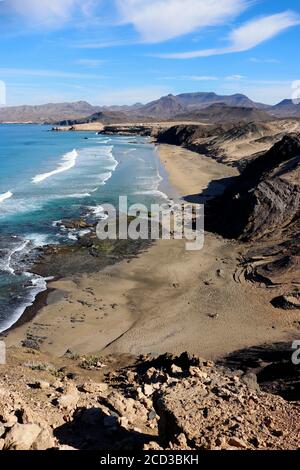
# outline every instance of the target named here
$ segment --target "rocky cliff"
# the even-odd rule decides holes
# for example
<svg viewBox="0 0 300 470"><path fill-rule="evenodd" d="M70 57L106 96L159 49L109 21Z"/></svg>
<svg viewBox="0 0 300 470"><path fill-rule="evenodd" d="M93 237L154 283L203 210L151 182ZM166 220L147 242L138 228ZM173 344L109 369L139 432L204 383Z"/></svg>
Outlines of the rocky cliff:
<svg viewBox="0 0 300 470"><path fill-rule="evenodd" d="M253 159L269 150L274 144L278 142L286 135L300 132L300 121L296 119L284 119L267 122L266 121L256 120L249 122L233 122L225 119L218 124L178 124L161 130L157 137L157 142L174 145L183 146L198 153L210 156L221 162L237 166L243 168Z"/></svg>
<svg viewBox="0 0 300 470"><path fill-rule="evenodd" d="M298 296L300 273L300 137L297 133L283 138L280 142L274 145L268 152L251 162L233 184L225 193L223 197L214 201L211 207L212 212L209 222L211 229L220 233L224 236L238 239L247 243L250 248L245 260L247 277L259 280L269 285L281 285L284 289L282 300L276 299L283 304L290 297L290 307L299 305Z"/></svg>

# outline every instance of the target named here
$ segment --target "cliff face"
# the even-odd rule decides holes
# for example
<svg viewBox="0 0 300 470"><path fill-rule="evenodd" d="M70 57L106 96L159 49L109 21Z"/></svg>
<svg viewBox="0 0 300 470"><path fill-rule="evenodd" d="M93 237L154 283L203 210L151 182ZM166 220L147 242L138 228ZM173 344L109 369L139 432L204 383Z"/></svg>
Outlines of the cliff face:
<svg viewBox="0 0 300 470"><path fill-rule="evenodd" d="M224 119L222 123L213 125L197 124L186 124L178 125L162 130L159 134L157 139L159 143L165 143L173 145L183 146L198 153L208 155L224 163L238 166L242 169L250 162L258 156L264 154L275 144L281 141L284 136L294 133L300 133L300 121L295 119L285 119L268 122L257 121L233 123Z"/></svg>
<svg viewBox="0 0 300 470"><path fill-rule="evenodd" d="M300 136L295 134L285 137L270 150L250 163L241 175L220 200L216 200L212 205L212 216L210 222L211 228L227 237L238 239L249 243L251 247L246 258L248 277L261 280L269 284L284 286L286 298L286 290L292 289L292 294L297 304L297 296L300 274Z"/></svg>

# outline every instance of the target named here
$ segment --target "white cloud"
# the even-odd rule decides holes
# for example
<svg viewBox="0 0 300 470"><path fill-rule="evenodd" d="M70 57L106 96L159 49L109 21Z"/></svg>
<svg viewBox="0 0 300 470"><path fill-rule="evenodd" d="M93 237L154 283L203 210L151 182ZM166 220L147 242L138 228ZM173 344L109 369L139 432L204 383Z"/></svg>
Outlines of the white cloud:
<svg viewBox="0 0 300 470"><path fill-rule="evenodd" d="M241 75L235 74L237 75L233 75L225 77L226 80L233 81L239 81L245 78L247 78L242 75Z"/></svg>
<svg viewBox="0 0 300 470"><path fill-rule="evenodd" d="M259 64L263 63L270 64L278 64L281 62L277 59L274 59L270 58L264 59L253 57L249 59L250 61L250 62Z"/></svg>
<svg viewBox="0 0 300 470"><path fill-rule="evenodd" d="M90 68L96 68L105 63L105 60L97 59L78 59L76 62L76 64L84 66Z"/></svg>
<svg viewBox="0 0 300 470"><path fill-rule="evenodd" d="M166 76L159 79L166 80L174 80L193 81L215 81L219 80L219 78L215 76L206 76L190 75L187 75L183 76Z"/></svg>
<svg viewBox="0 0 300 470"><path fill-rule="evenodd" d="M87 0L83 9L81 0L7 0L6 5L6 10L11 11L25 18L31 26L41 26L54 27L62 25L70 20L76 8L79 7L81 12L87 12L86 8L91 1Z"/></svg>
<svg viewBox="0 0 300 470"><path fill-rule="evenodd" d="M244 10L248 5L248 0L150 0L116 0L117 5L123 22L133 24L140 35L143 42L152 43L157 43L190 33L201 28L222 24L226 21L232 19Z"/></svg>
<svg viewBox="0 0 300 470"><path fill-rule="evenodd" d="M232 45L231 47L235 50L248 50L267 40L272 38L287 29L300 23L300 16L293 12L287 11L282 13L260 18L249 22L236 29L231 33L230 38Z"/></svg>
<svg viewBox="0 0 300 470"><path fill-rule="evenodd" d="M214 76L202 76L192 75L190 76L185 76L181 77L185 80L198 81L214 81L218 80L218 77Z"/></svg>
<svg viewBox="0 0 300 470"><path fill-rule="evenodd" d="M57 78L74 78L83 79L102 78L97 75L92 74L88 74L73 72L69 72L53 70L37 69L8 68L0 68L0 75L3 77L34 77Z"/></svg>
<svg viewBox="0 0 300 470"><path fill-rule="evenodd" d="M290 11L286 11L286 12L254 19L234 30L229 34L230 45L224 48L208 49L201 50L183 53L175 53L158 55L162 58L177 59L186 59L233 53L247 51L272 38L284 31L292 27L300 24L300 16L294 12Z"/></svg>

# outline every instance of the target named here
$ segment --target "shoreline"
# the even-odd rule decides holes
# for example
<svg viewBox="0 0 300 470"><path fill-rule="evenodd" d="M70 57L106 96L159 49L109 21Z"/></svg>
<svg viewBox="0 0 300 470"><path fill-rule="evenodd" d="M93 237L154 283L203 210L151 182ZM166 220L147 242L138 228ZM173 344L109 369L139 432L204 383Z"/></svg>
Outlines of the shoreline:
<svg viewBox="0 0 300 470"><path fill-rule="evenodd" d="M61 356L69 349L81 354L141 354L180 353L185 350L204 357L215 359L233 351L258 344L287 340L293 336L291 322L293 315L273 308L268 301L270 294L265 290L247 284L241 285L232 280L242 248L239 244L224 240L212 234L206 233L205 249L192 255L185 251L183 242L179 240L159 241L129 262L125 260L96 273L71 275L49 283L48 288L65 292L65 298L36 310L36 315L30 320L8 332L7 345L17 345L34 331L37 336L42 335L47 338L41 345L41 351ZM224 190L224 183L237 174L237 170L180 147L164 145L157 145L159 156L169 176L170 183L179 190L184 199L193 198L193 202L205 202Z"/></svg>
<svg viewBox="0 0 300 470"><path fill-rule="evenodd" d="M28 306L24 311L20 318L10 327L6 330L0 333L0 338L6 338L9 333L22 326L35 319L34 318L38 315L39 311L47 305L47 301L50 294L56 290L47 287L47 289L37 294L34 301L32 305Z"/></svg>

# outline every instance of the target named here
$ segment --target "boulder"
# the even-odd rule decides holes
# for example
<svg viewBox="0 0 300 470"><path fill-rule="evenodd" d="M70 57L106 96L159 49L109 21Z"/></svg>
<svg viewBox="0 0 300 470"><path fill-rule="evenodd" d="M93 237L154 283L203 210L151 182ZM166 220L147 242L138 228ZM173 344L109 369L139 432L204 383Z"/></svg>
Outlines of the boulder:
<svg viewBox="0 0 300 470"><path fill-rule="evenodd" d="M40 427L35 424L22 424L16 423L10 430L7 434L5 438L4 446L4 450L19 450L17 451L26 450L30 450L37 439L39 435L42 431Z"/></svg>

